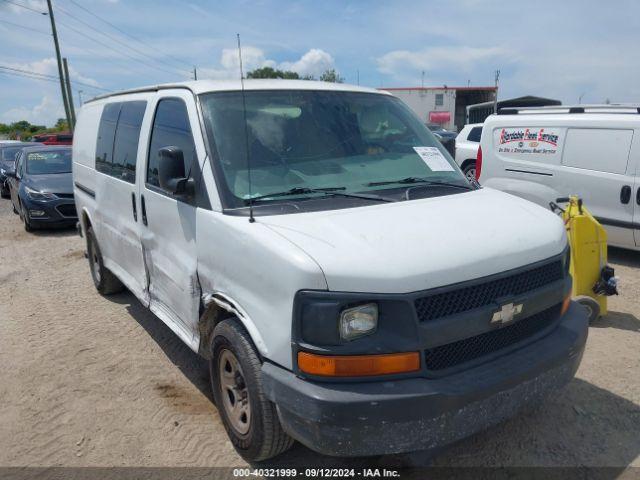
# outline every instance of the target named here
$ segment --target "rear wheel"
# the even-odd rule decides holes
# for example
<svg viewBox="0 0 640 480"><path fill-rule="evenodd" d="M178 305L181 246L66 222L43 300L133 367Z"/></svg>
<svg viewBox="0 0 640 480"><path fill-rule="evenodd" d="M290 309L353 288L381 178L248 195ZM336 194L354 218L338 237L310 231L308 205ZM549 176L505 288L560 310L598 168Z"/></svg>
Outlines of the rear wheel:
<svg viewBox="0 0 640 480"><path fill-rule="evenodd" d="M265 460L273 457L289 449L293 443L293 439L286 434L280 424L275 406L266 397L262 388L261 377L261 362L248 334L238 322L232 319L228 319L219 323L214 330L212 344L212 354L210 362L210 377L214 398L229 438L240 455L249 462Z"/></svg>
<svg viewBox="0 0 640 480"><path fill-rule="evenodd" d="M104 265L100 249L94 234L92 228L87 228L87 245L88 257L92 279L97 291L104 295L108 295L122 291L125 288L118 278L108 269Z"/></svg>
<svg viewBox="0 0 640 480"><path fill-rule="evenodd" d="M476 178L476 166L475 162L468 162L463 168L463 172L466 177L471 180L475 180Z"/></svg>

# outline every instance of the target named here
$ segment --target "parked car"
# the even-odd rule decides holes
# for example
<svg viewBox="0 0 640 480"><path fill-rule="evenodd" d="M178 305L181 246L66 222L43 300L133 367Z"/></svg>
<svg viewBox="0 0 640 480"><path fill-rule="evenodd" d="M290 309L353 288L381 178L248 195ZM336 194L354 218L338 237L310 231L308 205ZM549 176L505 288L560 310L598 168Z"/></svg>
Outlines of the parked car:
<svg viewBox="0 0 640 480"><path fill-rule="evenodd" d="M478 169L482 185L505 191L545 206L560 197L578 195L601 224L606 228L610 245L636 250L640 249L640 118L637 107L608 105L594 106L582 106L545 107L532 109L508 109L486 120L481 142L482 164Z"/></svg>
<svg viewBox="0 0 640 480"><path fill-rule="evenodd" d="M455 141L457 134L453 132L444 129L440 124L430 123L426 125L429 129L444 146L451 156L455 158Z"/></svg>
<svg viewBox="0 0 640 480"><path fill-rule="evenodd" d="M14 171L9 173L9 179L10 191L14 212L20 215L26 230L30 231L39 227L70 226L77 224L77 218L73 192L71 166L71 148L59 146L39 146L23 148L17 156Z"/></svg>
<svg viewBox="0 0 640 480"><path fill-rule="evenodd" d="M586 311L570 301L567 240L563 223L556 215L527 201L469 182L433 135L402 101L384 92L350 85L308 81L249 80L224 82L202 81L150 87L109 95L85 103L78 115L73 148L73 176L82 235L86 238L90 272L96 289L105 296L126 287L191 348L209 360L213 396L232 444L245 459L256 462L284 452L296 440L321 453L340 456L377 455L430 448L453 442L515 414L524 405L538 402L570 381L580 362L587 335Z"/></svg>
<svg viewBox="0 0 640 480"><path fill-rule="evenodd" d="M50 133L37 135L33 136L33 141L36 142L42 143L46 145L72 145L73 138L73 134L68 132L63 132L59 133Z"/></svg>
<svg viewBox="0 0 640 480"><path fill-rule="evenodd" d="M476 175L476 161L478 149L479 148L483 124L466 124L455 139L455 158L456 162L460 167L465 175L469 178L475 179Z"/></svg>
<svg viewBox="0 0 640 480"><path fill-rule="evenodd" d="M25 147L34 145L33 143L29 143L16 141L0 141L0 196L3 198L9 198L10 194L9 191L8 178L7 174L13 171L15 166L15 157L20 150Z"/></svg>

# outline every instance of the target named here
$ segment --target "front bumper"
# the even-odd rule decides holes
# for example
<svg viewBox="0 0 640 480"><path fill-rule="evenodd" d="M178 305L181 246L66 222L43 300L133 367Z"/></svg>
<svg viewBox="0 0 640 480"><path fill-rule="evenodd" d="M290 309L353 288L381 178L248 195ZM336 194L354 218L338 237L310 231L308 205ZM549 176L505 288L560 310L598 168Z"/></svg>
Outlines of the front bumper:
<svg viewBox="0 0 640 480"><path fill-rule="evenodd" d="M29 216L29 220L32 225L45 226L71 226L76 224L78 220L74 200L66 198L60 198L55 200L43 201L39 201L22 198L23 207ZM33 215L31 211L39 211L44 213L41 215Z"/></svg>
<svg viewBox="0 0 640 480"><path fill-rule="evenodd" d="M283 428L294 438L315 451L332 456L362 456L397 453L437 448L454 442L513 416L524 406L537 403L566 384L573 378L581 360L587 338L588 324L586 311L573 302L558 326L541 339L478 366L438 379L414 378L390 381L335 383L306 381L286 370L269 363L263 364L262 377L267 397L276 404Z"/></svg>

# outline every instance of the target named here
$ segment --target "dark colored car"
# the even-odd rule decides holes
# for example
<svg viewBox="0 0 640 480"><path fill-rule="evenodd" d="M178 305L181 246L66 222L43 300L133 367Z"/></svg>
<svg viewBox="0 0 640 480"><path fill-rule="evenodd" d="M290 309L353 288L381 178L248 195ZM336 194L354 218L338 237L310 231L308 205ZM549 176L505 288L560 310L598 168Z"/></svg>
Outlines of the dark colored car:
<svg viewBox="0 0 640 480"><path fill-rule="evenodd" d="M72 145L73 134L66 132L59 133L41 134L33 137L33 140L36 142L42 143L46 145Z"/></svg>
<svg viewBox="0 0 640 480"><path fill-rule="evenodd" d="M431 132L435 135L451 155L455 158L455 140L457 136L457 133L446 130L441 125L437 124L429 123L427 126Z"/></svg>
<svg viewBox="0 0 640 480"><path fill-rule="evenodd" d="M10 195L8 181L8 173L13 172L15 165L15 160L16 156L23 148L34 145L33 143L21 142L14 142L10 143L0 143L0 196L3 198L9 198Z"/></svg>
<svg viewBox="0 0 640 480"><path fill-rule="evenodd" d="M11 197L15 213L19 214L27 231L44 226L71 226L77 223L77 215L73 192L71 148L62 146L40 146L23 148L16 159L15 171L11 172L9 181Z"/></svg>

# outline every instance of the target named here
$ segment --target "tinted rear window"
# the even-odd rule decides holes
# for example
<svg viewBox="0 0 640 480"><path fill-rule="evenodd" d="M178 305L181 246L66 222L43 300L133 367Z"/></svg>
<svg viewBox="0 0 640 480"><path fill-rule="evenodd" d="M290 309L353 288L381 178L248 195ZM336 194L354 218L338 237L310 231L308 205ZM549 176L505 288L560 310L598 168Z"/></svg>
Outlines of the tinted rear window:
<svg viewBox="0 0 640 480"><path fill-rule="evenodd" d="M468 135L467 140L473 142L480 142L481 138L482 131L482 127L475 127L473 128L472 128Z"/></svg>
<svg viewBox="0 0 640 480"><path fill-rule="evenodd" d="M96 170L104 173L111 174L114 139L116 127L121 105L120 103L106 104L103 110L99 126L96 150Z"/></svg>
<svg viewBox="0 0 640 480"><path fill-rule="evenodd" d="M132 102L126 102L122 104L118 120L113 151L113 162L111 175L131 183L135 183L135 178L138 144L141 126L146 107L146 102L142 101L136 101Z"/></svg>

